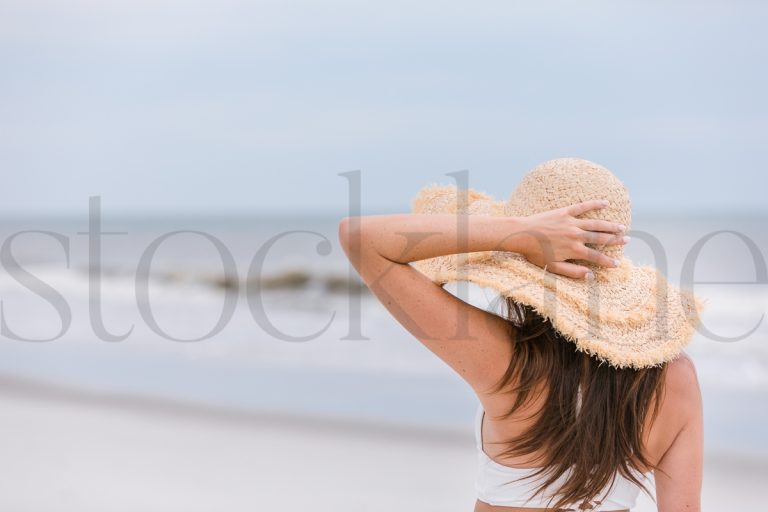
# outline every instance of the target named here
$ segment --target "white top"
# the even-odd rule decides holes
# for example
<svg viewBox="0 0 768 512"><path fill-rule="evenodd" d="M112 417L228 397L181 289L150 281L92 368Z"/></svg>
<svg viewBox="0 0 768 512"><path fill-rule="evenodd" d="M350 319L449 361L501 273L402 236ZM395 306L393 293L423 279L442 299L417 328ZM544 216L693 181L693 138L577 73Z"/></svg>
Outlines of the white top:
<svg viewBox="0 0 768 512"><path fill-rule="evenodd" d="M477 410L475 425L476 443L478 454L478 468L475 485L478 500L497 506L545 508L554 504L554 500L550 503L546 502L558 488L558 483L564 483L569 475L567 471L559 480L534 497L535 488L543 482L545 475L510 483L511 480L532 474L537 468L514 468L497 463L488 456L483 449L482 430L484 411L481 404ZM603 491L600 496L591 502L592 507L579 505L571 505L575 510L608 511L630 509L635 506L637 497L641 491L640 487L618 473L611 488ZM640 481L651 487L650 472L646 474L640 473L630 468Z"/></svg>

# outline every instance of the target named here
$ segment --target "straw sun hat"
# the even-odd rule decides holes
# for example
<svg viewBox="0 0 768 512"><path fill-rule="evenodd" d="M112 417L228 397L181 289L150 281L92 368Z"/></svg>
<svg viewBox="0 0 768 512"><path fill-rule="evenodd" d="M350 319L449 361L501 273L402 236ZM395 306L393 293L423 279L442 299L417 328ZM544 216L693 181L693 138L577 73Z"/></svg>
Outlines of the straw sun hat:
<svg viewBox="0 0 768 512"><path fill-rule="evenodd" d="M619 267L611 268L580 260L571 261L590 268L596 277L592 280L568 277L551 272L530 262L521 254L498 251L490 251L455 254L415 261L410 264L438 285L465 280L497 291L500 298L509 297L528 305L551 322L556 329L580 351L585 352L617 368L640 368L658 366L675 358L695 333L704 301L691 291L671 285L660 271L651 266L636 266L625 256L623 245L600 246L586 244L620 261ZM463 190L454 185L431 184L421 189L411 201L412 213L427 214L459 213L473 215L510 216L526 216L594 199L608 199L609 206L587 212L578 217L605 220L622 224L630 229L631 205L627 189L616 176L599 164L576 158L562 158L542 163L527 174L506 201L496 201L492 196L474 189Z"/></svg>

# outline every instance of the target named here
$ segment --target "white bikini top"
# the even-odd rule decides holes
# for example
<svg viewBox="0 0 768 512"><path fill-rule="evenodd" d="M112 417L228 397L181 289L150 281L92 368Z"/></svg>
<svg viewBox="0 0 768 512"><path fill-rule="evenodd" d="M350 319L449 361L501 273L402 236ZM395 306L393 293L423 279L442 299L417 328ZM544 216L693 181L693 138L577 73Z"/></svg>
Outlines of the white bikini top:
<svg viewBox="0 0 768 512"><path fill-rule="evenodd" d="M554 500L548 504L548 500L558 488L558 483L564 483L569 475L568 471L543 492L534 496L537 486L543 483L545 475L514 482L509 481L532 474L537 468L514 468L497 463L488 456L483 449L482 430L484 411L481 404L477 410L475 425L476 443L478 454L478 469L474 486L479 500L494 506L545 508L554 504ZM618 473L611 488L604 491L589 504L571 505L574 510L611 511L634 508L641 488ZM651 488L650 472L646 474L640 473L629 467L639 480Z"/></svg>

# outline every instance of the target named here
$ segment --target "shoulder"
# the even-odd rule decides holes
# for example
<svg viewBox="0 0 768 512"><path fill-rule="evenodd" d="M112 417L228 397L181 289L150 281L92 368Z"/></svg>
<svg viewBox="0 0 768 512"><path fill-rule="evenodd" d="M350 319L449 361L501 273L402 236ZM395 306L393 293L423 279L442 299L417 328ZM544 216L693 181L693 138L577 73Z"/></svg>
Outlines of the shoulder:
<svg viewBox="0 0 768 512"><path fill-rule="evenodd" d="M677 418L677 425L685 425L691 418L700 414L702 406L701 399L701 393L697 370L693 359L686 352L681 352L678 357L668 363L664 385L664 398L665 408Z"/></svg>
<svg viewBox="0 0 768 512"><path fill-rule="evenodd" d="M699 390L699 384L697 371L693 359L685 352L681 351L677 358L669 362L666 374L665 383L670 389L682 394L696 394Z"/></svg>

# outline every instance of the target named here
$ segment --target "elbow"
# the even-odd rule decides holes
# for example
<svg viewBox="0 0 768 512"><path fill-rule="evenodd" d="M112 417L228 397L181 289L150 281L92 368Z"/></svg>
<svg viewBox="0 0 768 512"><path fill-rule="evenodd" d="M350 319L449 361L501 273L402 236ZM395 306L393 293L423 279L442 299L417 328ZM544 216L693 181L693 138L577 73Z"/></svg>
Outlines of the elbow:
<svg viewBox="0 0 768 512"><path fill-rule="evenodd" d="M373 249L374 245L365 234L371 230L367 227L368 223L362 221L363 217L359 216L352 216L341 219L338 225L338 240L344 252L353 264L358 264L361 259Z"/></svg>
<svg viewBox="0 0 768 512"><path fill-rule="evenodd" d="M359 217L352 217L346 216L339 221L338 228L338 232L337 234L339 242L344 251L348 253L348 249L350 245L351 238L354 236L359 236L359 230L360 226Z"/></svg>
<svg viewBox="0 0 768 512"><path fill-rule="evenodd" d="M345 250L348 245L350 220L350 217L345 217L340 220L338 227L338 231L337 236L340 244Z"/></svg>

